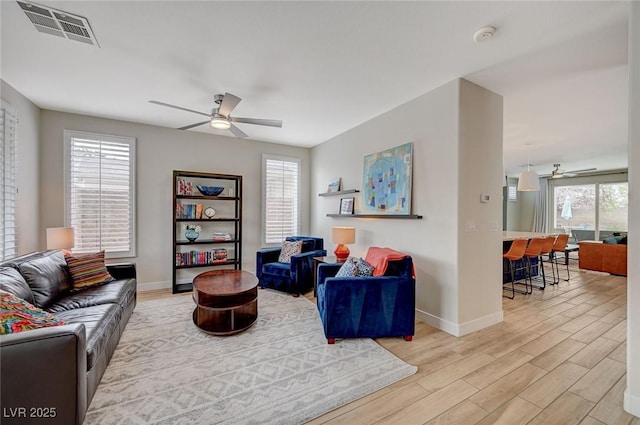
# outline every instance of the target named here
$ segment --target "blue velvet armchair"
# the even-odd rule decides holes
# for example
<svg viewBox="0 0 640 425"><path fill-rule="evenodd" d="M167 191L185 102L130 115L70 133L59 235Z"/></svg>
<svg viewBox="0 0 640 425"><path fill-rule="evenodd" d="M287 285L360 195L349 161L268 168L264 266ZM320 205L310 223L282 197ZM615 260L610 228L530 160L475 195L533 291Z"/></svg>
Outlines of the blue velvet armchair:
<svg viewBox="0 0 640 425"><path fill-rule="evenodd" d="M336 264L320 264L318 268L317 305L328 343L333 344L337 338L367 337L371 338L382 337L401 336L409 342L415 333L415 279L413 275L413 264L410 256L400 260L390 261L384 276L372 277L334 277L341 266Z"/></svg>
<svg viewBox="0 0 640 425"><path fill-rule="evenodd" d="M313 288L313 278L314 266L313 257L322 256L326 256L323 239L309 236L292 236L285 239L289 241L303 240L302 252L291 257L291 263L283 263L277 262L282 248L268 248L257 251L256 266L256 275L259 281L258 285L263 288L270 288L290 293L296 296Z"/></svg>

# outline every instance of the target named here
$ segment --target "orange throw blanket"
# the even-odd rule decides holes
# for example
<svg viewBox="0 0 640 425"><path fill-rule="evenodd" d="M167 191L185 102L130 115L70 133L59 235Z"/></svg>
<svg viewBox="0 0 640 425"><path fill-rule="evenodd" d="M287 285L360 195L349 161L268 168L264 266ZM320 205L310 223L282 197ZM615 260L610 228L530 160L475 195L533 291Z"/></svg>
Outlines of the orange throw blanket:
<svg viewBox="0 0 640 425"><path fill-rule="evenodd" d="M365 259L370 265L374 266L373 276L383 276L390 260L400 260L408 256L408 255L390 248L370 247L367 252ZM415 279L415 267L412 272Z"/></svg>

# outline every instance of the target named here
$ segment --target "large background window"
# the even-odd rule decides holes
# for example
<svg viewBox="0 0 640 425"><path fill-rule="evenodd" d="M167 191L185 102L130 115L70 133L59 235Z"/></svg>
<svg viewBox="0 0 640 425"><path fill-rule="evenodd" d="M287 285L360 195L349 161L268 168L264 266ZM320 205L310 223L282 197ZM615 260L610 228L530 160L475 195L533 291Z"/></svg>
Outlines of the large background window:
<svg viewBox="0 0 640 425"><path fill-rule="evenodd" d="M0 210L2 210L2 220L0 223L0 261L15 257L17 252L16 241L16 220L15 203L16 183L15 179L16 171L16 138L17 120L16 115L12 108L6 103L2 101L0 112L0 179L2 179L0 187Z"/></svg>
<svg viewBox="0 0 640 425"><path fill-rule="evenodd" d="M65 130L65 196L66 202L65 225L73 227L75 231L75 245L72 251L76 253L87 253L105 250L108 258L135 257L135 235L134 216L135 198L134 189L135 139L131 138L87 133Z"/></svg>
<svg viewBox="0 0 640 425"><path fill-rule="evenodd" d="M299 190L300 160L297 158L263 155L263 201L264 209L263 244L279 244L288 236L297 234L299 230Z"/></svg>
<svg viewBox="0 0 640 425"><path fill-rule="evenodd" d="M573 230L588 230L593 231L593 238L597 240L603 235L607 235L613 232L626 232L628 228L628 182L602 182L598 181L593 183L583 184L562 185L561 183L554 185L553 192L554 228L563 229L569 234Z"/></svg>

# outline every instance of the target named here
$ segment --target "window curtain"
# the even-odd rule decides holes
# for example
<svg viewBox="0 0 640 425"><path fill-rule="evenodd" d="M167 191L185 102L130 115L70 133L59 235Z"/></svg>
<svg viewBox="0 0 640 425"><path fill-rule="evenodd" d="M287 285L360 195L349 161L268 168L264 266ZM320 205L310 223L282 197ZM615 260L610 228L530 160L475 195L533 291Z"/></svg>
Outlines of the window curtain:
<svg viewBox="0 0 640 425"><path fill-rule="evenodd" d="M532 228L532 232L547 233L547 209L548 199L547 195L548 191L548 180L544 178L539 179L540 183L540 189L537 193L535 202L533 222Z"/></svg>

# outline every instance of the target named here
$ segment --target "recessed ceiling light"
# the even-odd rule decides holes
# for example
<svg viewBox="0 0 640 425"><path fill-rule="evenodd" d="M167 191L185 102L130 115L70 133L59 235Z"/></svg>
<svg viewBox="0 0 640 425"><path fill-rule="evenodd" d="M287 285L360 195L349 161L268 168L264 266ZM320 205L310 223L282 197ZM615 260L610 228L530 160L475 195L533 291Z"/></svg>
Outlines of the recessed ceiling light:
<svg viewBox="0 0 640 425"><path fill-rule="evenodd" d="M495 27L488 26L482 28L477 31L476 32L473 37L474 41L477 43L488 40L489 39L494 35L496 31Z"/></svg>

